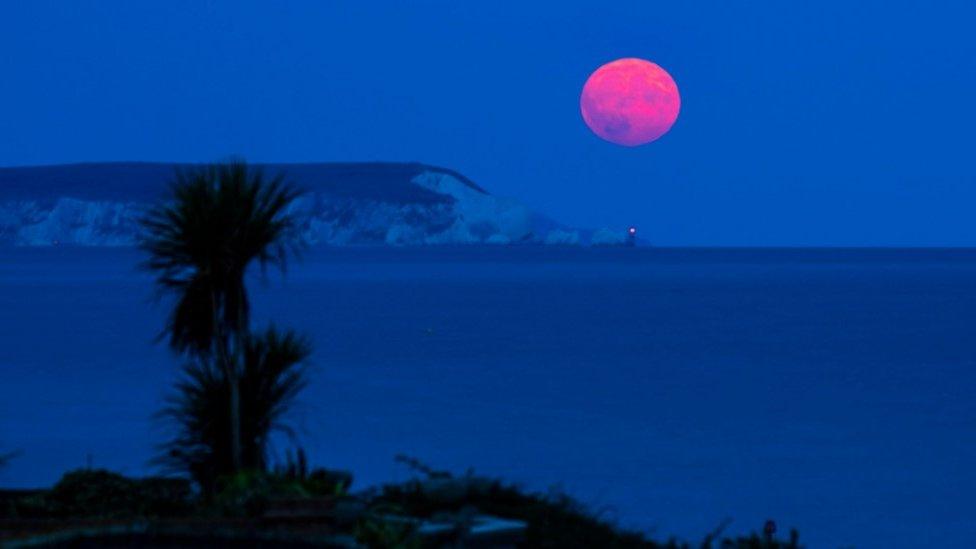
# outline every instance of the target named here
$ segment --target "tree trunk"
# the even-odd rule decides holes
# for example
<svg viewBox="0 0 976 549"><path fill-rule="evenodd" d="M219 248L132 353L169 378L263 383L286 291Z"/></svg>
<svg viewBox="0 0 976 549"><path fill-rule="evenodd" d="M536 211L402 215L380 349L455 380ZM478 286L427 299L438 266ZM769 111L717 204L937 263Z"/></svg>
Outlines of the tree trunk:
<svg viewBox="0 0 976 549"><path fill-rule="evenodd" d="M241 424L240 395L240 385L236 375L228 379L230 387L230 407L231 435L232 439L231 441L232 463L235 472L239 472L242 468L242 447Z"/></svg>
<svg viewBox="0 0 976 549"><path fill-rule="evenodd" d="M236 473L241 471L243 467L241 425L240 382L238 375L238 365L235 359L241 355L236 352L232 355L228 350L228 344L226 338L219 336L223 365L226 378L230 393L230 418L231 454L233 471Z"/></svg>
<svg viewBox="0 0 976 549"><path fill-rule="evenodd" d="M241 471L243 464L242 418L240 395L240 382L238 374L244 371L245 365L245 342L249 329L245 324L243 307L244 299L244 287L242 281L238 289L239 293L237 301L237 324L233 327L232 334L234 346L233 350L232 367L234 374L231 384L231 418L233 463L236 471Z"/></svg>
<svg viewBox="0 0 976 549"><path fill-rule="evenodd" d="M223 332L217 302L216 291L211 291L212 308L217 357L230 390L230 411L231 462L233 473L241 472L243 462L242 455L241 430L240 395L239 381L236 366L233 362L227 348L228 346L227 339Z"/></svg>

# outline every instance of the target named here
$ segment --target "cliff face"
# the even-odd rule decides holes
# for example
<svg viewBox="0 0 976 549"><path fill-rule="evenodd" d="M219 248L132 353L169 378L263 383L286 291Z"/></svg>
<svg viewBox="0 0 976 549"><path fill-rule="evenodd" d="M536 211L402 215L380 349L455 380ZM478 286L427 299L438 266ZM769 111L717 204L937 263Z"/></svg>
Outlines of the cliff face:
<svg viewBox="0 0 976 549"><path fill-rule="evenodd" d="M293 207L302 221L302 235L311 245L388 244L392 245L539 242L577 243L580 238L535 215L518 201L493 196L463 176L450 170L419 164L369 163L268 165L261 167L269 174L285 173L287 179L305 192ZM178 165L143 163L108 163L0 169L0 245L45 246L64 244L86 246L126 246L136 243L137 221L147 206L167 196L167 185Z"/></svg>

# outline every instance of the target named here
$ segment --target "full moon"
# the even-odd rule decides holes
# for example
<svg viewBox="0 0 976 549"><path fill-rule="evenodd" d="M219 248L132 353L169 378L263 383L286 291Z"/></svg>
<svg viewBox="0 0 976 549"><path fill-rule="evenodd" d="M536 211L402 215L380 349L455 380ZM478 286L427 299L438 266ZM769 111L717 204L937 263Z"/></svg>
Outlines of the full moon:
<svg viewBox="0 0 976 549"><path fill-rule="evenodd" d="M667 72L655 63L637 58L623 58L605 64L592 73L583 86L580 102L582 117L589 128L598 136L612 143L632 147L652 142L668 132L676 120L680 109L680 98L676 83Z"/></svg>

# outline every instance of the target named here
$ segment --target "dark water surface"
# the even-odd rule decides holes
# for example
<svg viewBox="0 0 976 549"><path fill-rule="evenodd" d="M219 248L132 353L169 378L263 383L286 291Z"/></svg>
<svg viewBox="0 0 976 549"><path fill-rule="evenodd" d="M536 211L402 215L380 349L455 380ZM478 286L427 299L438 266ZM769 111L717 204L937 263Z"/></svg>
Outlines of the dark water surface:
<svg viewBox="0 0 976 549"><path fill-rule="evenodd" d="M697 539L727 516L735 519L732 532L760 526L767 517L798 528L812 547L963 547L976 538L976 250L606 250L525 248L521 249L367 249L312 253L280 279L255 283L256 316L306 331L315 343L313 379L295 419L313 463L353 469L359 486L409 475L392 457L405 452L440 468L502 476L542 489L556 484L631 526ZM164 431L151 419L176 372L176 360L152 339L163 324L164 308L152 303L150 280L133 267L140 257L133 250L0 250L0 448L24 452L0 474L2 486L50 485L65 469L93 464L142 475Z"/></svg>

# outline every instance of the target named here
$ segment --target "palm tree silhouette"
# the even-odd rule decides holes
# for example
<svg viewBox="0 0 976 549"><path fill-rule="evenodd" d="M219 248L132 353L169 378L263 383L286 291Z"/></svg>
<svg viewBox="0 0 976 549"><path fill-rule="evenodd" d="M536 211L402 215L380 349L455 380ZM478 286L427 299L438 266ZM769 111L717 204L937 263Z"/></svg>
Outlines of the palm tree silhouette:
<svg viewBox="0 0 976 549"><path fill-rule="evenodd" d="M206 495L213 495L218 479L236 471L227 434L231 423L229 397L223 372L210 361L198 360L185 364L182 375L160 416L173 422L177 428L175 436L165 444L166 452L156 461L174 471L189 472ZM244 336L243 366L239 372L242 436L242 469L263 470L267 468L266 449L270 432L277 430L293 436L293 432L282 420L290 410L298 393L305 387L307 381L303 365L311 351L308 340L290 331L280 331L271 327L261 334Z"/></svg>
<svg viewBox="0 0 976 549"><path fill-rule="evenodd" d="M199 361L212 361L226 379L229 390L229 406L231 463L235 471L242 467L240 379L250 318L250 306L244 277L252 264L285 266L287 258L295 250L296 240L292 237L297 222L288 209L299 194L279 175L267 181L259 169L250 168L243 160L229 163L192 167L178 171L172 187L173 200L150 209L141 221L143 231L139 246L150 255L143 267L155 273L158 290L175 296L175 302L164 331L172 348Z"/></svg>

